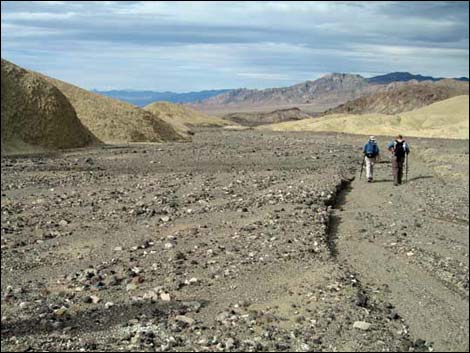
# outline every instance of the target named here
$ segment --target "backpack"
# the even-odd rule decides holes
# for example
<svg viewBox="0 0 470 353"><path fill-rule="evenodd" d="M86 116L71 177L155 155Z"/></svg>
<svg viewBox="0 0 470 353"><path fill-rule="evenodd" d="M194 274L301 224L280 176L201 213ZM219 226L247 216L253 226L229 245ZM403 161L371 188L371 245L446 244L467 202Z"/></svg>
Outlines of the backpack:
<svg viewBox="0 0 470 353"><path fill-rule="evenodd" d="M398 158L402 158L405 156L406 152L406 142L403 140L399 142L400 141L395 140L394 145L394 155Z"/></svg>
<svg viewBox="0 0 470 353"><path fill-rule="evenodd" d="M376 143L371 141L370 141L366 144L365 149L365 153L368 158L373 158L377 156L378 154L378 148Z"/></svg>

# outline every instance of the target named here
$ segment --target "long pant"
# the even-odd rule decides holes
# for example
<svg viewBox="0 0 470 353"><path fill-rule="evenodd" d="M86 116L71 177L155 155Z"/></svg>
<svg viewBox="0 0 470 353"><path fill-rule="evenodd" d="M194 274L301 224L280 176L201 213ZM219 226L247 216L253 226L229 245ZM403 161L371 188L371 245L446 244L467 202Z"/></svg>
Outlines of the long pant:
<svg viewBox="0 0 470 353"><path fill-rule="evenodd" d="M392 159L392 170L395 184L400 184L402 183L403 173L403 169L405 157L397 158L399 157L393 156Z"/></svg>
<svg viewBox="0 0 470 353"><path fill-rule="evenodd" d="M376 157L367 157L366 155L365 159L366 165L366 173L367 179L372 179L373 177L373 168L376 161Z"/></svg>

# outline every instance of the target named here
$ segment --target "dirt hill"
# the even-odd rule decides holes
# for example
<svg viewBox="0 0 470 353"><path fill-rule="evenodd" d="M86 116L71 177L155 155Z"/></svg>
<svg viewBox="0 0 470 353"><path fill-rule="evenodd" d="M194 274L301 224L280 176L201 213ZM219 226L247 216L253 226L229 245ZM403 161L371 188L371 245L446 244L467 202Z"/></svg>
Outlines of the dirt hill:
<svg viewBox="0 0 470 353"><path fill-rule="evenodd" d="M179 129L177 130L189 132L190 128L195 127L220 127L230 125L234 125L227 121L217 117L213 117L180 104L175 104L167 102L155 102L144 107L145 110L149 111L161 119L175 126Z"/></svg>
<svg viewBox="0 0 470 353"><path fill-rule="evenodd" d="M334 114L312 120L312 119L269 125L261 128L277 131L329 131L370 135L393 135L401 133L407 136L448 138L469 139L469 95L462 95L438 102L419 109L397 115L371 114L358 115L344 114Z"/></svg>
<svg viewBox="0 0 470 353"><path fill-rule="evenodd" d="M436 102L460 95L469 94L469 83L452 80L443 80L441 81L420 83L416 84L402 85L388 89L388 90L359 98L343 104L335 108L327 110L324 115L341 113L354 114L382 113L380 114L396 114L420 108Z"/></svg>
<svg viewBox="0 0 470 353"><path fill-rule="evenodd" d="M59 80L42 75L46 80L58 87L63 94L67 97L75 109L80 120L86 126L99 138L105 142L110 143L135 142L153 142L176 141L188 140L188 137L178 132L169 124L148 111L141 109L130 104L96 94Z"/></svg>
<svg viewBox="0 0 470 353"><path fill-rule="evenodd" d="M312 117L298 108L292 108L290 109L286 109L276 110L271 112L247 113L233 113L225 115L223 118L244 126L256 126L260 125L277 123L296 120L307 119Z"/></svg>
<svg viewBox="0 0 470 353"><path fill-rule="evenodd" d="M82 147L98 141L79 120L73 107L64 95L54 86L38 75L2 59L1 64L1 143L2 153L36 152L44 150Z"/></svg>

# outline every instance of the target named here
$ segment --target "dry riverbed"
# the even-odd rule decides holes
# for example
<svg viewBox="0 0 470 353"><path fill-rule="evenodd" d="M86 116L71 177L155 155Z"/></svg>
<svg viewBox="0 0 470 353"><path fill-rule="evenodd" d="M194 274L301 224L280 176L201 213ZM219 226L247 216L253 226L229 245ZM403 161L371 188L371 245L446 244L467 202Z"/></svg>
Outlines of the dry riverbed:
<svg viewBox="0 0 470 353"><path fill-rule="evenodd" d="M2 159L2 350L76 351L430 351L435 344L426 329L418 327L406 308L413 305L413 296L396 295L400 288L387 283L393 279L369 269L361 257L368 258L359 241L380 243L381 251L405 259L392 265L397 266L397 277L411 261L423 284L428 276L449 292L446 300L433 304L432 314L444 327L457 327L449 321L465 319L465 315L450 317L444 314L452 305L456 310L466 310L466 322L461 323L468 350L468 141L448 141L436 154L453 154L446 169L439 168L443 163L423 152L435 145L432 140L413 140L421 154L411 182L394 190L387 163L380 164L382 182L367 186L358 181L360 138L334 134L229 131L222 128L197 131L193 143L111 146L91 150L73 150L62 154ZM358 195L374 195L374 205L403 209L406 201L423 217L417 219L380 213L381 207L368 207L367 198ZM466 347L461 334L452 336L448 348ZM361 211L364 221L359 224L352 221ZM425 309L414 311L426 318ZM371 258L380 261L377 253Z"/></svg>

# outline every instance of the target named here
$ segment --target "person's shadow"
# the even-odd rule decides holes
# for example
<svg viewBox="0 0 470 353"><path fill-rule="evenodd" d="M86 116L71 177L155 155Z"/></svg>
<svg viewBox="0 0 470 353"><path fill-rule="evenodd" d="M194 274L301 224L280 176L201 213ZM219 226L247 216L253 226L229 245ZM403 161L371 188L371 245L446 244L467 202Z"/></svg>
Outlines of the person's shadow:
<svg viewBox="0 0 470 353"><path fill-rule="evenodd" d="M2 338L6 337L30 335L45 334L55 331L60 331L69 326L73 332L90 332L108 330L112 327L119 325L125 325L132 319L152 318L158 321L167 321L171 315L185 314L192 312L197 312L202 307L206 306L208 301L198 301L188 302L159 302L143 301L116 305L109 308L89 309L72 313L71 315L58 318L56 317L50 317L44 322L40 318L32 317L27 319L3 323L1 330ZM54 328L52 323L60 322L60 328Z"/></svg>
<svg viewBox="0 0 470 353"><path fill-rule="evenodd" d="M435 177L433 176L418 176L416 177L410 178L409 177L408 182L423 179L430 179ZM395 181L392 179L376 179L375 178L374 183L392 183ZM404 182L406 181L404 180L403 180Z"/></svg>

